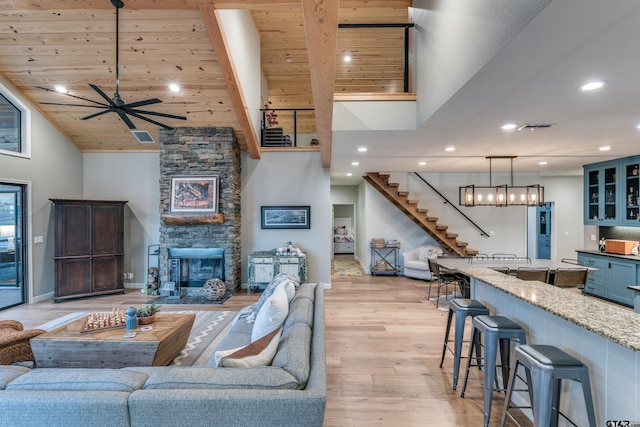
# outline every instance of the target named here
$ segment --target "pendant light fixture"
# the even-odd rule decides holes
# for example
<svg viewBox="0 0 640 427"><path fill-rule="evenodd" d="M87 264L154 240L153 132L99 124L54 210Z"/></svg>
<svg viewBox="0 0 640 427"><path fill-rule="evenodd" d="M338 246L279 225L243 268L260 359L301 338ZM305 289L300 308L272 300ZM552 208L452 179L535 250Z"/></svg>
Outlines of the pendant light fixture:
<svg viewBox="0 0 640 427"><path fill-rule="evenodd" d="M471 185L459 187L459 205L468 207L483 206L503 207L512 206L539 206L544 205L544 187L538 184L523 186L513 186L513 159L518 156L486 156L490 163L489 174L489 186L481 186ZM507 184L492 186L492 159L509 159L511 167L511 186Z"/></svg>

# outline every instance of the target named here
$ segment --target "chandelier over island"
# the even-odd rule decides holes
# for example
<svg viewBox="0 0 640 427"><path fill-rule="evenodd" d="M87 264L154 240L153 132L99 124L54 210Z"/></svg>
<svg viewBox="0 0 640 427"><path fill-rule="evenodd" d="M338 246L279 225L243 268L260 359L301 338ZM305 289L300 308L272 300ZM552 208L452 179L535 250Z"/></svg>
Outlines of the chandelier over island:
<svg viewBox="0 0 640 427"><path fill-rule="evenodd" d="M539 206L544 205L544 187L538 184L522 186L513 186L513 159L518 156L487 156L490 162L489 179L489 186L483 186L471 185L459 187L459 205L468 207L483 206L503 207L512 206ZM491 163L493 159L509 159L511 164L511 185L504 184L500 185L492 186L491 180L492 176Z"/></svg>

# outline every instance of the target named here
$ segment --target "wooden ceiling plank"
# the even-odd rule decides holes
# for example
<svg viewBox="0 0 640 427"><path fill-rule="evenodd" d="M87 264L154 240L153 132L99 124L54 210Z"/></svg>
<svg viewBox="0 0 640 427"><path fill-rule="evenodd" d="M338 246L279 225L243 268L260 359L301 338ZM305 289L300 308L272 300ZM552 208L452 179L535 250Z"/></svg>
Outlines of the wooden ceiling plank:
<svg viewBox="0 0 640 427"><path fill-rule="evenodd" d="M332 125L334 76L335 71L339 6L339 0L303 0L303 15L311 74L311 84L317 125L322 167L329 168L331 163Z"/></svg>
<svg viewBox="0 0 640 427"><path fill-rule="evenodd" d="M300 0L182 0L170 0L166 1L148 0L125 0L125 7L130 9L177 10L196 10L203 6L212 5L217 9L249 9L292 5L300 3ZM46 10L91 9L114 9L110 2L103 0L86 0L82 1L74 0L3 0L3 8L7 10Z"/></svg>
<svg viewBox="0 0 640 427"><path fill-rule="evenodd" d="M259 159L261 156L257 135L251 121L249 111L241 88L236 70L230 55L227 43L216 11L212 5L201 5L199 9L201 13L214 49L221 71L224 77L231 100L239 122L241 130L245 137L245 142L248 151L252 159Z"/></svg>

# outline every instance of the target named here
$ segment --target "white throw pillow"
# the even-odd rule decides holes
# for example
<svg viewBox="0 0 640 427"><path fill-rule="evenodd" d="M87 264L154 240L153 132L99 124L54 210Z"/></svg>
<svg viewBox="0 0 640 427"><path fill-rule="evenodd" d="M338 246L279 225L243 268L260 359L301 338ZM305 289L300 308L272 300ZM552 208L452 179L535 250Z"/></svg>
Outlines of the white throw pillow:
<svg viewBox="0 0 640 427"><path fill-rule="evenodd" d="M253 342L261 338L276 329L282 326L288 314L289 307L289 303L284 287L277 287L269 298L265 302L257 313L253 328L251 341Z"/></svg>
<svg viewBox="0 0 640 427"><path fill-rule="evenodd" d="M246 346L222 351L215 351L215 367L246 368L257 366L266 366L270 365L277 351L282 328L278 328L260 339Z"/></svg>
<svg viewBox="0 0 640 427"><path fill-rule="evenodd" d="M289 280L288 280L277 286L284 288L287 298L290 303L293 298L294 298L296 290L293 282Z"/></svg>

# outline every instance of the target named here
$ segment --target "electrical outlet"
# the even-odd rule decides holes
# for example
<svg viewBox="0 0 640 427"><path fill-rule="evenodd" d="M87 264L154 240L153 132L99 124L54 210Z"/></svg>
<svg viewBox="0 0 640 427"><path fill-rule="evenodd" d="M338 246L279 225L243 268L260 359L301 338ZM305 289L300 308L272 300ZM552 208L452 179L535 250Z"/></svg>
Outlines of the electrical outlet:
<svg viewBox="0 0 640 427"><path fill-rule="evenodd" d="M44 236L34 236L34 244L43 244L44 242Z"/></svg>
<svg viewBox="0 0 640 427"><path fill-rule="evenodd" d="M133 274L134 273L131 272L127 273L127 279L133 279Z"/></svg>
<svg viewBox="0 0 640 427"><path fill-rule="evenodd" d="M596 240L596 236L595 234L591 234L590 237L592 241L596 241L597 239Z"/></svg>

